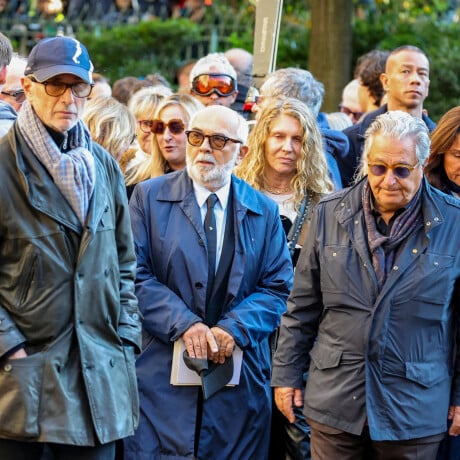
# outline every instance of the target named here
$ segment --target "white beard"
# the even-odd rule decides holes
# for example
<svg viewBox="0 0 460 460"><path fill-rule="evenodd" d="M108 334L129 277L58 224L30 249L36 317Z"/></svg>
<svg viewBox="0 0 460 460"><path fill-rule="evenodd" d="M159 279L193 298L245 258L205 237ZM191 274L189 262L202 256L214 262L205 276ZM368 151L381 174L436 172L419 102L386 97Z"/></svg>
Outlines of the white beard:
<svg viewBox="0 0 460 460"><path fill-rule="evenodd" d="M216 190L227 184L231 177L232 172L237 160L237 155L227 163L218 166L213 155L209 154L199 154L195 158L192 164L187 154L186 159L186 165L187 171L192 180L204 187L209 189ZM204 161L212 163L214 164L211 166L202 166L197 164L198 161Z"/></svg>

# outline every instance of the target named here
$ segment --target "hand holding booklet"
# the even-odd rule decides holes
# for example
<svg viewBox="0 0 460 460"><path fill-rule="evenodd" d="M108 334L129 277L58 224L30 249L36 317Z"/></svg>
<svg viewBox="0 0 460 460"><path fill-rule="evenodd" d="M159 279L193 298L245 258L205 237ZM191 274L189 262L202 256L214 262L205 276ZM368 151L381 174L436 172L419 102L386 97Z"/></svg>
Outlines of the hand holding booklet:
<svg viewBox="0 0 460 460"><path fill-rule="evenodd" d="M216 364L210 361L199 359L189 357L184 343L182 339L178 339L174 344L172 365L170 383L173 385L202 385L205 399L210 398L213 394L224 386L233 386L239 384L241 370L243 351L237 346L236 346L231 357L226 359L225 364Z"/></svg>

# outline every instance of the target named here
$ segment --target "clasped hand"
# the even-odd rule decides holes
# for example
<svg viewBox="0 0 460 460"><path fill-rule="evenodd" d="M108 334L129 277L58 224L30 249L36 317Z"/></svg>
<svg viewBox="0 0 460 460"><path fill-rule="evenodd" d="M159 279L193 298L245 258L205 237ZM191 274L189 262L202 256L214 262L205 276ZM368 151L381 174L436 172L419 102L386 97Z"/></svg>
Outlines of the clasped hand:
<svg viewBox="0 0 460 460"><path fill-rule="evenodd" d="M210 328L205 323L195 323L182 335L185 345L190 357L195 358L207 359L217 363L223 364L226 358L231 356L235 346L234 338L228 333L217 326Z"/></svg>

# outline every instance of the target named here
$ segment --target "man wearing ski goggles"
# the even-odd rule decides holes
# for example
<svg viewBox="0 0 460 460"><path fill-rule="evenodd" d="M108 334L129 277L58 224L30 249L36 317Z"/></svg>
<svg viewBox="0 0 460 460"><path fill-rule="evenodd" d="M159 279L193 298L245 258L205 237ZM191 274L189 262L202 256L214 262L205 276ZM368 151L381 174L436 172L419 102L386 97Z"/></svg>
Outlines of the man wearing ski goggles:
<svg viewBox="0 0 460 460"><path fill-rule="evenodd" d="M190 91L193 96L206 106L211 105L223 105L229 107L233 104L238 94L236 72L227 59L222 53L211 53L198 61L192 70L190 76Z"/></svg>

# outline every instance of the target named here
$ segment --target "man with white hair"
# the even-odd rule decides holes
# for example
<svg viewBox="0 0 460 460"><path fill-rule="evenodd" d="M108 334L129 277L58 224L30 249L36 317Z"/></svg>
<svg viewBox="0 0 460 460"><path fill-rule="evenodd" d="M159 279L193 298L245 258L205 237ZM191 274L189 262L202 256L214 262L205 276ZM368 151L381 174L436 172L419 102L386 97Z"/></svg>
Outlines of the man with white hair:
<svg viewBox="0 0 460 460"><path fill-rule="evenodd" d="M265 460L268 456L271 395L269 380L271 364L270 337L277 326L291 285L292 267L277 206L274 202L231 174L235 164L247 151L246 140L248 132L246 121L234 110L220 106L210 106L198 112L189 124L186 169L139 183L130 201L130 209L138 262L136 292L143 315L144 347L136 363L140 397L141 418L139 428L134 436L125 440L125 460L172 458L235 460L240 459ZM202 362L208 369L203 378L203 389L199 386L175 386L170 383L174 341L184 342L191 363ZM214 394L208 395L206 390L209 378L231 366L235 344L243 351L240 380L237 386L218 386Z"/></svg>
<svg viewBox="0 0 460 460"><path fill-rule="evenodd" d="M226 57L223 53L210 53L196 62L190 73L190 94L199 100L204 106L215 105L222 105L230 108L235 101L238 94L237 77L237 73Z"/></svg>
<svg viewBox="0 0 460 460"><path fill-rule="evenodd" d="M281 324L278 345L274 358L272 382L277 406L289 421L294 421L293 407L301 407L311 428L311 450L313 459L382 459L433 460L446 431L448 415L452 422L448 432L454 436L460 435L460 321L458 313L460 302L460 235L458 231L459 201L430 186L423 174L423 165L430 151L429 131L423 120L403 111L388 111L375 119L365 133L360 182L322 200L317 206L296 270L294 285ZM309 369L306 389L302 376Z"/></svg>

